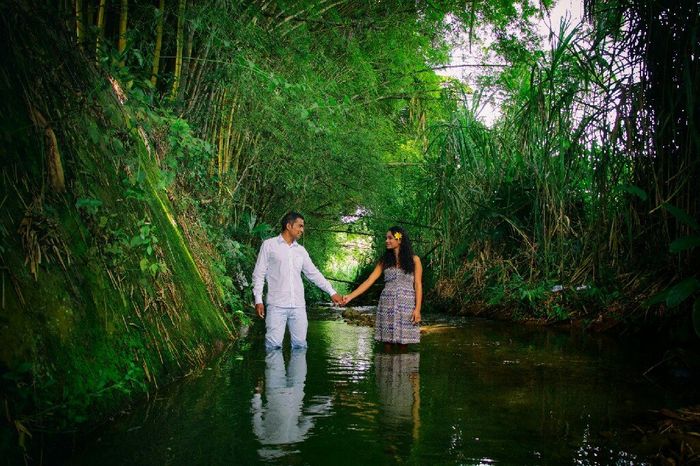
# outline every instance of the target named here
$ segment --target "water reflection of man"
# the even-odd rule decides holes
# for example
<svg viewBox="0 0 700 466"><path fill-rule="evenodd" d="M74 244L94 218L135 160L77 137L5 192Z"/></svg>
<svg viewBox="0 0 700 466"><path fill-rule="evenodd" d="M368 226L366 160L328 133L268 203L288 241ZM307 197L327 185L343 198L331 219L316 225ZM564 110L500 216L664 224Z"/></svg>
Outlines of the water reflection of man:
<svg viewBox="0 0 700 466"><path fill-rule="evenodd" d="M381 421L391 427L384 432L391 433L392 438L386 439L388 448L400 450L402 445L399 445L401 436L406 439L405 433L410 429L410 439L418 440L420 427L420 378L419 373L420 353L414 352L412 353L378 353L375 357L375 370L382 412Z"/></svg>
<svg viewBox="0 0 700 466"><path fill-rule="evenodd" d="M306 349L297 349L292 351L286 372L283 354L281 350L268 352L266 358L265 381L264 386L265 404L263 404L261 389L257 390L252 399L251 405L253 428L255 434L263 445L279 445L295 443L305 439L313 424L313 415L303 415L304 387L307 373L306 354ZM330 400L308 408L307 412L317 414L328 410ZM273 451L260 452L262 454L275 456Z"/></svg>

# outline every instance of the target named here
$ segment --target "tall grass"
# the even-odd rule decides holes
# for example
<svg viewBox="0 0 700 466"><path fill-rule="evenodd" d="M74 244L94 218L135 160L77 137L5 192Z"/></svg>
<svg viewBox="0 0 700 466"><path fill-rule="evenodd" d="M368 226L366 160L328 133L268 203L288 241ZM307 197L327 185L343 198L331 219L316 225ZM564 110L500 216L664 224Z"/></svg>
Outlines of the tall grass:
<svg viewBox="0 0 700 466"><path fill-rule="evenodd" d="M430 187L424 217L442 227L435 240L440 246L432 262L439 268L438 295L463 308L473 302L513 305L527 315L558 319L568 317L574 312L597 314L604 305L618 310L617 300L632 311L643 309L642 302L677 279L695 274L687 265L698 249L676 244L681 255L669 252L669 245L680 236L694 234L698 215L698 197L691 187L697 169L697 124L687 118L698 86L697 62L685 61L684 81L651 82L658 70L658 53L638 42L651 35L662 36L664 24L648 24L641 20L644 4L615 5L601 13L592 13L591 24L563 25L551 49L518 77L521 84L510 92L503 117L493 130L483 127L468 108L458 109L449 122L431 127L431 145L426 158L426 183ZM697 31L698 19L691 16L683 27L685 36ZM686 100L668 98L675 85ZM679 55L674 43L667 43L667 54ZM685 298L697 291L691 286L685 286ZM680 57L665 64L680 66Z"/></svg>

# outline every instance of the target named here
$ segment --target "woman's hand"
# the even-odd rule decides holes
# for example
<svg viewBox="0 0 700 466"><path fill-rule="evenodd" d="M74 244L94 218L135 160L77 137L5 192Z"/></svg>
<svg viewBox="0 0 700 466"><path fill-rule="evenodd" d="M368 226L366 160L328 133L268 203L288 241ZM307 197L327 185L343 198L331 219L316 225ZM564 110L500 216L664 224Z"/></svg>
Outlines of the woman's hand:
<svg viewBox="0 0 700 466"><path fill-rule="evenodd" d="M353 298L349 295L343 297L343 305L347 305Z"/></svg>
<svg viewBox="0 0 700 466"><path fill-rule="evenodd" d="M415 324L417 324L421 322L421 314L419 310L418 309L414 309L412 313L411 322Z"/></svg>

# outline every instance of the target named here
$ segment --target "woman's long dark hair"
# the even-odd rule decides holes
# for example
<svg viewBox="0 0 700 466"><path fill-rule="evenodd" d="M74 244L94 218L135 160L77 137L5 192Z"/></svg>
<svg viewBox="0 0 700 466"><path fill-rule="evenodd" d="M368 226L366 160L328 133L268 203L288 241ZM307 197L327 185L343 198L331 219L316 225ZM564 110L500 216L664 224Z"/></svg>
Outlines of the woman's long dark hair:
<svg viewBox="0 0 700 466"><path fill-rule="evenodd" d="M401 227L397 226L393 226L388 230L394 235L400 232L401 238L399 249L399 265L404 272L408 274L412 274L415 268L414 263L414 254L411 242L406 231ZM396 266L396 258L393 250L387 249L380 262L383 266L385 268Z"/></svg>

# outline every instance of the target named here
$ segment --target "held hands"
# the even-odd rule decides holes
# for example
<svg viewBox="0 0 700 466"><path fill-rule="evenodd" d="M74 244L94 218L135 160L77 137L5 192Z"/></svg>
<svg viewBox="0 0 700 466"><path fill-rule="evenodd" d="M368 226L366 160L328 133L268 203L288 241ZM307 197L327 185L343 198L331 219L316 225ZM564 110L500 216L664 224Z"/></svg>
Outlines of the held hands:
<svg viewBox="0 0 700 466"><path fill-rule="evenodd" d="M337 293L333 295L332 294L331 298L334 304L340 306L345 304L344 301L343 297L339 294Z"/></svg>
<svg viewBox="0 0 700 466"><path fill-rule="evenodd" d="M345 306L353 299L350 295L340 296L339 294L335 294L337 295L332 296L332 301L333 299L334 304L341 306ZM336 297L338 297L338 300L336 300Z"/></svg>

